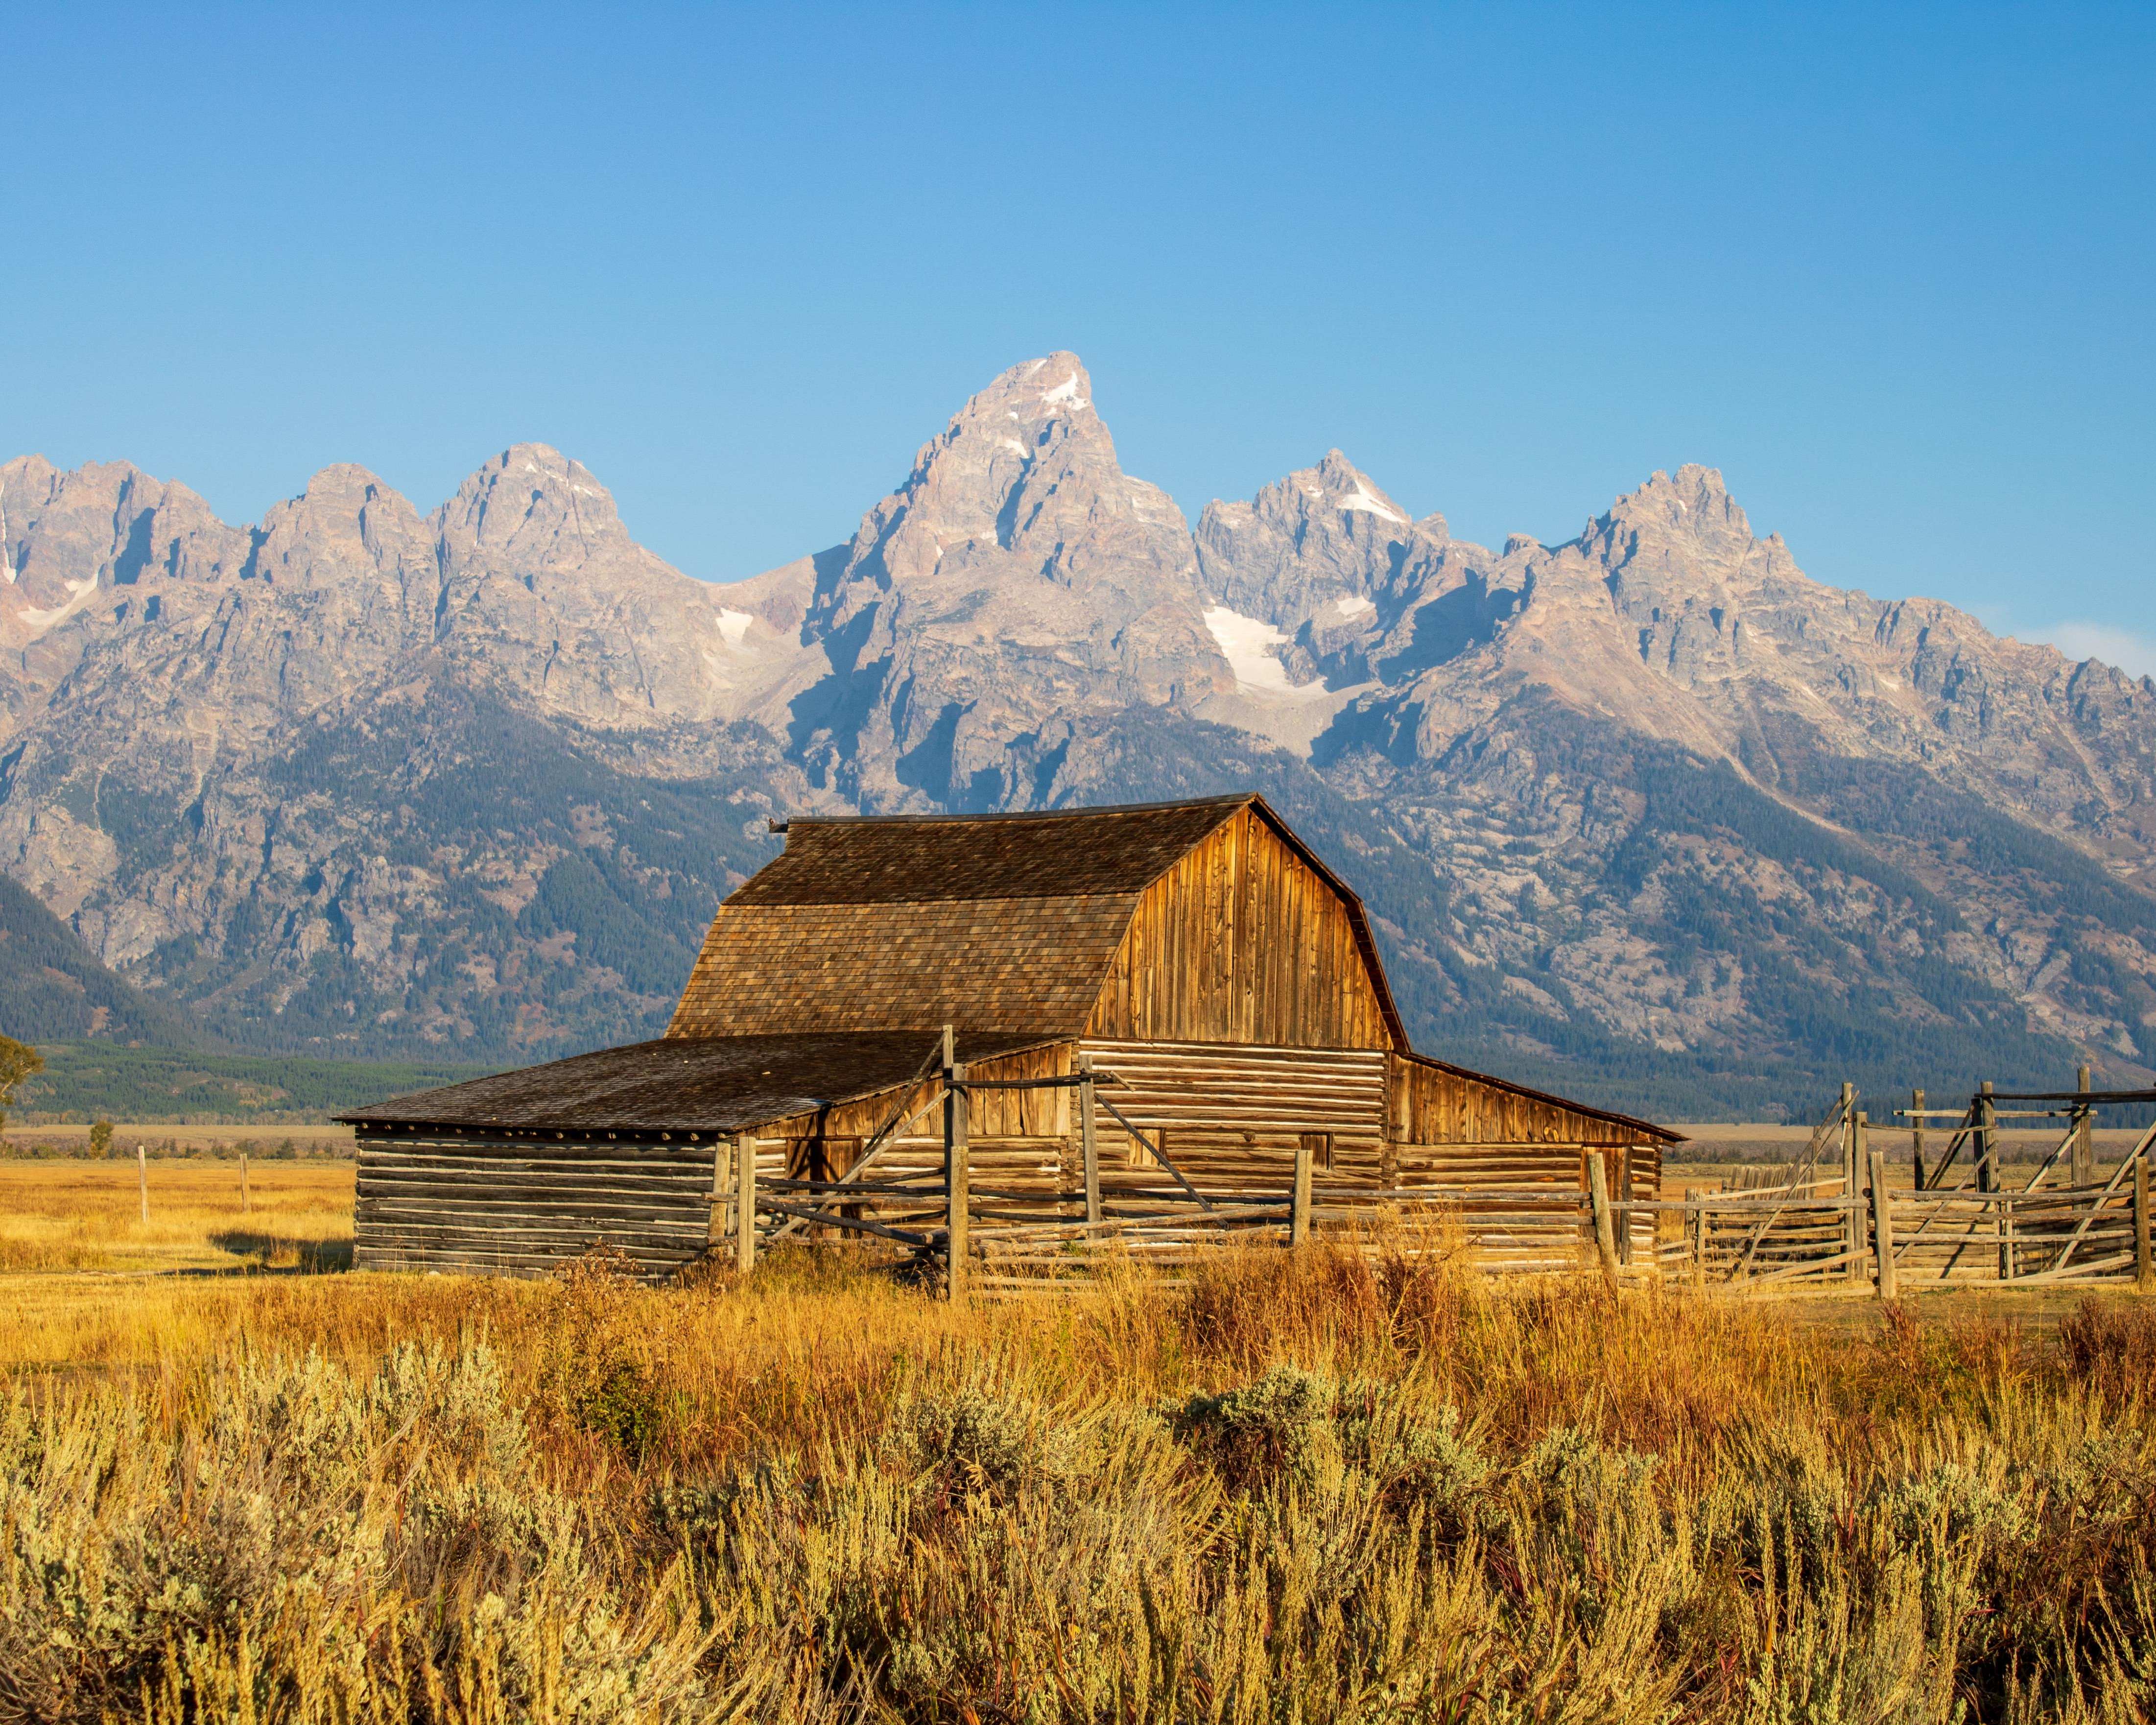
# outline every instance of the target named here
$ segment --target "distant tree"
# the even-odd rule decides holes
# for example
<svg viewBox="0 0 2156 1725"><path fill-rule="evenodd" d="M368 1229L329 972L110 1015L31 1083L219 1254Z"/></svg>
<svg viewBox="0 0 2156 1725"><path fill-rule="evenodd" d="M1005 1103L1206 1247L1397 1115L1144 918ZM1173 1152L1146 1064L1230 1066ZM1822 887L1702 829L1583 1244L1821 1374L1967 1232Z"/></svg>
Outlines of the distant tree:
<svg viewBox="0 0 2156 1725"><path fill-rule="evenodd" d="M90 1142L93 1156L101 1159L109 1159L114 1128L113 1122L100 1118L91 1125L90 1135Z"/></svg>
<svg viewBox="0 0 2156 1725"><path fill-rule="evenodd" d="M40 1054L34 1048L0 1034L0 1132L5 1129L8 1109L14 1104L16 1089L23 1080L43 1070L44 1063Z"/></svg>

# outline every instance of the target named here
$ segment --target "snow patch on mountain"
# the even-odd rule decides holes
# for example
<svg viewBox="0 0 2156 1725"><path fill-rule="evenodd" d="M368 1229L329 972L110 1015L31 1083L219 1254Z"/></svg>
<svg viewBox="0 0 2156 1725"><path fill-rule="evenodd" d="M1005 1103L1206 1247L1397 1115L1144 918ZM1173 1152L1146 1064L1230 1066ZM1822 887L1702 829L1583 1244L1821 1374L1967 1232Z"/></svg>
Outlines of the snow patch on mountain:
<svg viewBox="0 0 2156 1725"><path fill-rule="evenodd" d="M85 609L95 598L99 588L98 578L93 574L79 580L68 580L64 584L69 597L58 607L49 609L25 609L20 615L33 635L44 634Z"/></svg>
<svg viewBox="0 0 2156 1725"><path fill-rule="evenodd" d="M1372 513L1404 526L1409 524L1408 517L1370 493L1358 478L1354 493L1339 501L1338 507L1344 512L1363 511Z"/></svg>
<svg viewBox="0 0 2156 1725"><path fill-rule="evenodd" d="M1204 620L1234 673L1240 691L1290 696L1300 699L1321 698L1329 694L1322 679L1301 685L1291 684L1285 665L1276 655L1276 649L1288 644L1288 637L1274 626L1219 605L1204 612Z"/></svg>

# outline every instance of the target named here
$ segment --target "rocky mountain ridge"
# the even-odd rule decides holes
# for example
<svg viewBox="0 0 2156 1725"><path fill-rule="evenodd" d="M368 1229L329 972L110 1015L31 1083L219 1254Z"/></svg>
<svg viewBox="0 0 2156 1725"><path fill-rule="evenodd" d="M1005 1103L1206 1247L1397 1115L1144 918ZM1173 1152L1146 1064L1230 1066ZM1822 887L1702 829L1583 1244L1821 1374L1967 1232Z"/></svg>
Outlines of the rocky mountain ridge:
<svg viewBox="0 0 2156 1725"><path fill-rule="evenodd" d="M771 850L762 817L788 809L986 810L1261 784L1366 891L1418 1035L1430 1046L1645 1106L1789 1107L1852 1064L2002 1076L2090 1055L2121 1076L2156 1065L2156 685L1994 635L1943 603L1876 600L1810 581L1778 535L1759 540L1712 470L1657 474L1563 546L1455 541L1439 514L1417 519L1340 452L1188 523L1166 494L1124 473L1076 357L1056 353L1006 372L963 407L846 543L725 587L690 581L636 544L594 476L543 445L511 447L427 516L362 468L331 467L252 528L222 524L195 493L115 463L64 473L31 456L0 469L0 862L121 976L245 1045L515 1060L644 1033L662 1019L713 903Z"/></svg>

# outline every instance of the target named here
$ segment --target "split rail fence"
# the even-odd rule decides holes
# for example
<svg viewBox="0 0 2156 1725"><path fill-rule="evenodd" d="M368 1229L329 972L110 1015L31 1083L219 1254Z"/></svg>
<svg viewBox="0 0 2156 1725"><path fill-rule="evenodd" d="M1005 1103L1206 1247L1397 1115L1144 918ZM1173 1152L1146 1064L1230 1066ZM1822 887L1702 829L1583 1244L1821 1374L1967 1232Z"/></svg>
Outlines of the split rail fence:
<svg viewBox="0 0 2156 1725"><path fill-rule="evenodd" d="M1984 1088L1964 1110L1930 1111L1915 1093L1916 1186L1896 1191L1849 1086L1818 1127L1788 1178L1766 1188L1650 1200L1612 1194L1603 1153L1584 1150L1578 1182L1507 1184L1502 1164L1456 1185L1329 1188L1320 1178L1324 1134L1302 1137L1286 1190L1199 1187L1170 1157L1162 1136L1135 1124L1116 1105L1117 1076L1084 1066L1072 1076L980 1081L952 1060L948 1039L926 1101L911 1090L841 1178L788 1176L782 1143L741 1134L721 1142L713 1163L714 1252L743 1271L781 1240L846 1236L906 1249L957 1298L1082 1286L1111 1262L1184 1267L1230 1241L1299 1247L1322 1233L1348 1238L1383 1217L1432 1224L1423 1235L1394 1233L1386 1249L1460 1253L1496 1274L1599 1271L1613 1281L1649 1280L1693 1287L1870 1287L1884 1298L1938 1286L2128 1282L2153 1291L2150 1178L2156 1125L2102 1182L2094 1180L2089 1122L2100 1105L2156 1101L2156 1092L2088 1092L2009 1097ZM967 1098L984 1089L1036 1090L1077 1089L1078 1183L1063 1178L1062 1145L968 1147ZM2041 1116L2069 1122L2059 1145L2025 1186L2006 1190L2000 1176L1999 1122ZM1108 1166L1096 1136L1103 1116L1146 1153L1142 1167ZM1925 1121L1951 1118L1945 1153L1927 1167ZM1965 1149L1971 1158L1958 1184L1944 1184ZM2030 1111L2001 1104L2066 1104Z"/></svg>

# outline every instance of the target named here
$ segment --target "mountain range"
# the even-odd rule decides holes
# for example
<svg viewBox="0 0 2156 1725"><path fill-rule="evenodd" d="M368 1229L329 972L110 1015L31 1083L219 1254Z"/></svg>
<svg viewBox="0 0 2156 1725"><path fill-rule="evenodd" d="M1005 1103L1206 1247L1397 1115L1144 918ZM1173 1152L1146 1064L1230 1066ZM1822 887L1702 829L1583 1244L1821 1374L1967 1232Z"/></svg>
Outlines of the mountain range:
<svg viewBox="0 0 2156 1725"><path fill-rule="evenodd" d="M0 979L32 945L107 1005L102 1019L64 983L0 990L12 1034L165 1035L176 1023L246 1050L507 1064L658 1032L716 900L774 852L767 819L792 811L989 811L1261 788L1366 896L1419 1044L1593 1098L1671 1113L1808 1111L1845 1076L1876 1088L2065 1080L2081 1060L2120 1082L2156 1077L2156 683L1993 634L1951 605L1841 591L1807 578L1778 534L1760 539L1712 469L1659 472L1557 546L1517 535L1496 550L1453 537L1442 516L1413 516L1340 451L1198 518L1122 468L1084 367L1064 352L1013 367L968 401L844 543L726 586L693 581L634 542L595 476L544 445L511 447L427 515L362 468L331 467L254 527L227 526L196 493L118 462L62 472L34 455L0 465L0 867L28 892L0 903L10 927L50 913L35 942L0 932Z"/></svg>

